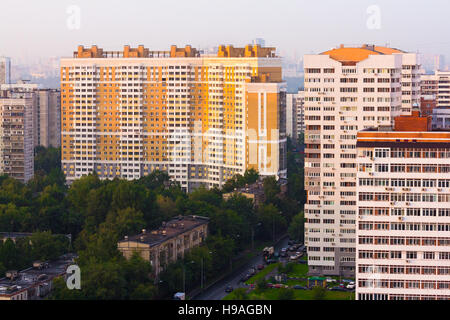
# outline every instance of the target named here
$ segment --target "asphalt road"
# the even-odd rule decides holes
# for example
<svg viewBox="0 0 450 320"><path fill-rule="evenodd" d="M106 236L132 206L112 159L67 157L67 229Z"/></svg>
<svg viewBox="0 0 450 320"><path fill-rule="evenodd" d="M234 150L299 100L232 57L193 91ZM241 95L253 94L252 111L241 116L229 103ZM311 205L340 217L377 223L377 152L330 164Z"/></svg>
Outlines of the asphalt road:
<svg viewBox="0 0 450 320"><path fill-rule="evenodd" d="M259 255L240 268L236 270L231 274L224 279L213 285L207 289L202 293L196 296L193 300L222 300L228 293L225 292L226 286L231 285L235 289L241 287L246 287L239 280L245 275L246 275L249 269L259 264L263 263L262 251ZM285 237L277 243L274 247L277 253L283 247L287 247L288 237Z"/></svg>

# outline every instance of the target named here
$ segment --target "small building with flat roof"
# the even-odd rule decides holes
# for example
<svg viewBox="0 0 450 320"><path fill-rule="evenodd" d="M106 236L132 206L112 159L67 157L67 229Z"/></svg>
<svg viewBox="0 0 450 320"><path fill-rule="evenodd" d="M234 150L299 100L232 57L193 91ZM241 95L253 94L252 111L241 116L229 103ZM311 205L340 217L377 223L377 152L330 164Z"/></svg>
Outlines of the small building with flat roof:
<svg viewBox="0 0 450 320"><path fill-rule="evenodd" d="M192 215L193 216L180 216L168 222L163 222L161 228L149 232L144 229L141 234L136 235L129 237L125 235L125 239L118 242L118 250L129 260L136 251L144 260L150 262L155 276L162 272L168 264L183 258L186 253L193 248L201 245L207 238L209 218L205 217Z"/></svg>

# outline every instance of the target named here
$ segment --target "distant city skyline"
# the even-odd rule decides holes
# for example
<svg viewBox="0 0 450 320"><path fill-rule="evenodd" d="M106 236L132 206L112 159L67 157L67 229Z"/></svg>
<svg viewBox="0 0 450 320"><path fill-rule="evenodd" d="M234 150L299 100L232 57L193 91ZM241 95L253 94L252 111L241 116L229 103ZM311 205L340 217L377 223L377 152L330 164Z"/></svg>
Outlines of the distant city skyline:
<svg viewBox="0 0 450 320"><path fill-rule="evenodd" d="M342 43L347 45L367 43L392 46L414 52L445 55L448 62L450 55L450 42L442 38L442 30L450 30L450 22L445 16L450 10L450 3L438 0L422 1L355 0L337 1L325 0L316 2L284 0L279 1L255 0L218 2L205 0L155 2L106 0L88 1L84 0L58 1L3 0L0 15L0 55L9 56L15 61L28 63L42 58L59 57L69 57L79 44L88 46L95 44L109 50L121 49L125 44L135 45L142 44L151 49L163 50L174 44L181 46L189 44L195 47L205 48L225 44L244 45L257 38L265 39L266 46L274 46L282 56L289 58L324 51L337 46Z"/></svg>

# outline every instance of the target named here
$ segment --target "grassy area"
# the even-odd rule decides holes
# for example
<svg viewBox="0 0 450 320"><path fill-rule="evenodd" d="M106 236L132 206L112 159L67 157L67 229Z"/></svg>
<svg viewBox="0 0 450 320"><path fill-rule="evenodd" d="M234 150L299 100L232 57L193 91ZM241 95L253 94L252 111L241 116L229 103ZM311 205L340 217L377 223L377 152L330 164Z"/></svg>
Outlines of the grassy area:
<svg viewBox="0 0 450 320"><path fill-rule="evenodd" d="M275 264L271 264L267 266L262 270L260 271L254 276L247 281L245 282L248 284L256 284L260 279L264 278L272 271L277 268L281 265L281 263L277 263Z"/></svg>
<svg viewBox="0 0 450 320"><path fill-rule="evenodd" d="M279 296L282 290L286 289L266 289L264 290L254 290L248 294L248 300L279 300ZM351 292L326 291L325 295L324 300L355 300L355 293ZM313 291L311 290L294 290L294 300L314 300ZM235 300L234 291L224 298L224 300Z"/></svg>
<svg viewBox="0 0 450 320"><path fill-rule="evenodd" d="M257 289L250 291L246 297L251 300L280 300L280 295L285 289L268 288L268 289L261 290ZM355 300L355 292L328 291L328 289L325 294L324 300ZM286 275L291 278L308 278L308 265L304 264L292 263L291 271ZM282 264L280 263L270 265L253 277L247 281L247 284L253 284L257 283L259 279L264 278L275 269L279 267ZM297 290L293 289L293 298L296 300L314 300L314 292L311 290ZM307 286L307 281L299 280L288 280L285 284L291 287L295 285ZM224 300L237 300L242 298L242 292L237 296L234 291L224 298ZM337 286L338 282L336 283L330 283L327 287ZM330 277L338 280L340 279L337 277ZM306 257L302 257L302 259L306 259Z"/></svg>
<svg viewBox="0 0 450 320"><path fill-rule="evenodd" d="M287 275L288 277L305 278L307 277L307 274L309 270L307 264L300 264L297 263L293 264L293 270L289 273Z"/></svg>

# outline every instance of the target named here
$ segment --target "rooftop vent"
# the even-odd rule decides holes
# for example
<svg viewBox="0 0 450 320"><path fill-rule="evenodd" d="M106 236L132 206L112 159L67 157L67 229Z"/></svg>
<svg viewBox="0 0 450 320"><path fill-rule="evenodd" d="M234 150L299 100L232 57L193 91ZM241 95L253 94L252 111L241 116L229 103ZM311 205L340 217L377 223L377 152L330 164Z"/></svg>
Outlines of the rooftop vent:
<svg viewBox="0 0 450 320"><path fill-rule="evenodd" d="M18 277L18 273L17 270L11 270L6 272L6 277L11 280L13 280L17 278Z"/></svg>

